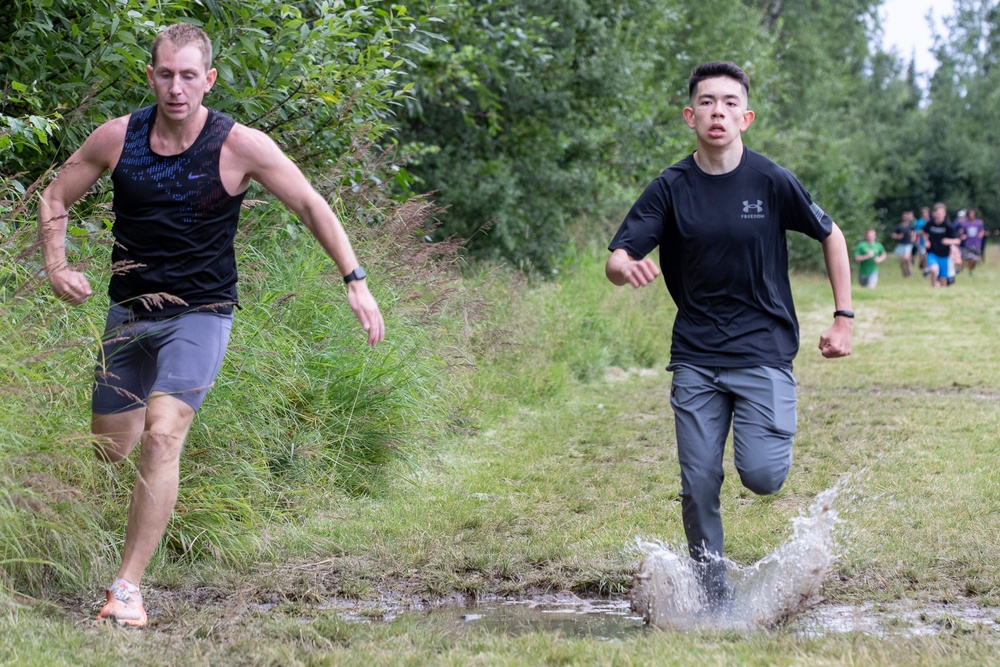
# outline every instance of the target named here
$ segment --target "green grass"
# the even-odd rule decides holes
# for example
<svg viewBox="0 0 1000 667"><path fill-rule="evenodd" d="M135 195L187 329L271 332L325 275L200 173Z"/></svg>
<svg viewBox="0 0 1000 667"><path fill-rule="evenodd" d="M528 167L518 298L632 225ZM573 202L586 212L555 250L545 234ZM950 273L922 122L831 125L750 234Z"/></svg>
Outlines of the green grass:
<svg viewBox="0 0 1000 667"><path fill-rule="evenodd" d="M441 317L440 309L412 304L437 297L458 275L445 261L429 261L412 227L421 225L419 210L397 220L394 240L375 230L359 230L359 248L376 255L389 253L411 268L406 275L373 274L371 284L386 313L391 339L371 351L344 295L344 288L333 266L300 225L277 226L282 216L273 206L259 206L248 214L240 242L241 300L225 364L185 444L178 504L152 569L168 579L172 568L209 563L247 567L272 554L269 534L299 517L330 492L358 496L376 491L401 472L392 466L403 465L447 427L451 389L445 381L447 361L435 348L435 329L419 326ZM0 393L6 406L0 419L0 524L0 594L46 598L67 590L97 588L116 570L134 468L96 462L89 430L89 392L103 324L110 234L101 230L77 238L69 257L86 269L97 296L77 309L57 301L34 274L39 257L26 232L8 237L0 248L16 260L0 266Z"/></svg>
<svg viewBox="0 0 1000 667"><path fill-rule="evenodd" d="M609 642L536 631L513 635L495 633L417 613L367 625L340 619L333 600L359 598L379 607L459 593L482 597L568 590L587 595L622 595L637 564L631 545L637 536L682 543L678 477L666 364L673 309L662 285L639 291L612 287L603 277L603 251L586 249L551 282L534 284L496 270L467 277L460 289L482 293L488 316L465 318L457 308L435 325L438 335L452 335L445 381L434 380L439 365L400 379L418 400L400 402L398 423L384 430L378 406L361 410L378 443L415 419L443 425L437 433L418 427L423 443L371 470L358 467L361 484L322 484L324 474L343 475L336 442L350 440L355 424L300 405L343 405L363 388L362 374L378 377L388 362L360 362L340 380L344 359L323 360L324 345L273 344L269 338L324 340L325 330L306 312L245 330L247 357L238 356L215 405L195 424L187 494L206 493L222 469L231 470L204 521L218 521L219 507L232 500L232 553L161 557L149 572L151 630L126 633L90 623L96 595L68 592L70 578L49 590L48 601L22 606L10 595L0 607L0 661L14 664L523 665L549 664L880 665L990 664L998 656L998 635L958 620L938 619L941 631L928 637L835 633L812 638L783 629L756 633L645 633ZM722 496L728 554L739 563L752 563L780 545L817 493L838 483L840 557L823 593L831 603L915 606L940 602L1000 608L998 443L1000 357L994 351L1000 255L991 255L989 264L944 291L916 278L904 281L892 263L885 264L877 291L855 291L855 348L849 359L824 360L814 346L831 320L832 298L825 278L797 274L794 283L803 343L794 368L799 384L799 428L792 471L781 493L762 499L743 490L729 462ZM114 561L105 543L116 517L101 498L86 510L108 534L79 522L97 558ZM66 487L80 478L72 466L94 467L82 454L52 472ZM294 373L260 351L296 349ZM441 406L421 416L421 396L440 396ZM50 509L62 521L84 510L56 505ZM262 414L226 424L245 405ZM189 516L167 536L199 525ZM349 385L345 393L327 394L336 383ZM201 450L221 450L209 464ZM58 320L47 340L63 336ZM412 361L419 344L399 355ZM118 482L106 482L110 494L120 493ZM64 415L52 433L72 420Z"/></svg>

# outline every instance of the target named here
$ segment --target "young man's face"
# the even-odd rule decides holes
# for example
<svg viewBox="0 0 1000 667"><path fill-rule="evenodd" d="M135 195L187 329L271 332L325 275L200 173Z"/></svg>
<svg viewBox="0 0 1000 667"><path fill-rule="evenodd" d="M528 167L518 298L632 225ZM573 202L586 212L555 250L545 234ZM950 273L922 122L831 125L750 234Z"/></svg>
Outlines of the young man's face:
<svg viewBox="0 0 1000 667"><path fill-rule="evenodd" d="M749 127L754 118L754 112L747 109L747 102L742 86L737 80L723 76L703 80L697 85L691 107L685 107L683 114L686 122L696 133L699 146L721 148L727 146L740 139L741 133Z"/></svg>
<svg viewBox="0 0 1000 667"><path fill-rule="evenodd" d="M875 242L876 238L876 232L873 230L867 230L865 238L867 243L871 244Z"/></svg>
<svg viewBox="0 0 1000 667"><path fill-rule="evenodd" d="M942 207L935 207L933 211L933 218L935 222L939 224L945 221L946 213L946 208Z"/></svg>
<svg viewBox="0 0 1000 667"><path fill-rule="evenodd" d="M159 112L171 121L182 121L194 116L200 109L204 95L210 90L216 79L217 74L214 68L206 71L203 52L196 44L189 44L179 48L170 42L163 42L158 49L156 66L147 66L147 78L156 96Z"/></svg>

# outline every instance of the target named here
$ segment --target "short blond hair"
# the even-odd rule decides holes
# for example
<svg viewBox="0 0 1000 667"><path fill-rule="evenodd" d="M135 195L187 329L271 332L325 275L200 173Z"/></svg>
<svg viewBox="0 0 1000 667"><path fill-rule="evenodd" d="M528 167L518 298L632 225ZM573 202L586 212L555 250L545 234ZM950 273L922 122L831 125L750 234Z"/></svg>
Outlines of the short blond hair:
<svg viewBox="0 0 1000 667"><path fill-rule="evenodd" d="M208 36L200 27L186 23L177 23L169 26L161 31L152 42L151 51L152 67L156 65L158 49L164 41L170 42L175 48L181 48L188 45L193 44L199 48L203 55L203 63L207 72L211 68L212 56L212 45Z"/></svg>

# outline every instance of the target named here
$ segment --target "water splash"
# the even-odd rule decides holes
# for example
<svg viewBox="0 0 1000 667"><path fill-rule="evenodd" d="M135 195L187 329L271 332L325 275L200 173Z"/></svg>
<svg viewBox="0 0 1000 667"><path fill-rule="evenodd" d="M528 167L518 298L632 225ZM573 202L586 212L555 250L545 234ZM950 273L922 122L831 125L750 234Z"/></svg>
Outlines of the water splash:
<svg viewBox="0 0 1000 667"><path fill-rule="evenodd" d="M837 519L833 504L838 492L836 487L818 494L808 515L792 519L792 536L772 553L751 566L744 568L726 560L727 578L732 597L724 605L711 604L702 583L704 564L693 560L686 553L659 542L638 540L638 548L645 554L634 577L630 605L649 625L664 629L729 629L748 630L776 626L790 616L808 609L818 602L822 583L832 569L835 558L835 543L832 532Z"/></svg>

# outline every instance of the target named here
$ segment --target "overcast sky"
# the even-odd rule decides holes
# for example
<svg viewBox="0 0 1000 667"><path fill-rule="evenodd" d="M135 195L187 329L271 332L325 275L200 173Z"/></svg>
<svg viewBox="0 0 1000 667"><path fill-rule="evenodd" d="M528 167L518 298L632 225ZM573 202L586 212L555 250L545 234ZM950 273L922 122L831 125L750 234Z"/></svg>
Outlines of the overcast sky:
<svg viewBox="0 0 1000 667"><path fill-rule="evenodd" d="M885 0L880 11L885 38L884 49L889 50L893 47L908 65L911 56L915 56L917 71L923 74L930 74L936 66L936 62L928 50L931 38L931 30L926 20L928 10L933 9L934 18L940 29L942 17L951 15L953 10L953 0Z"/></svg>

